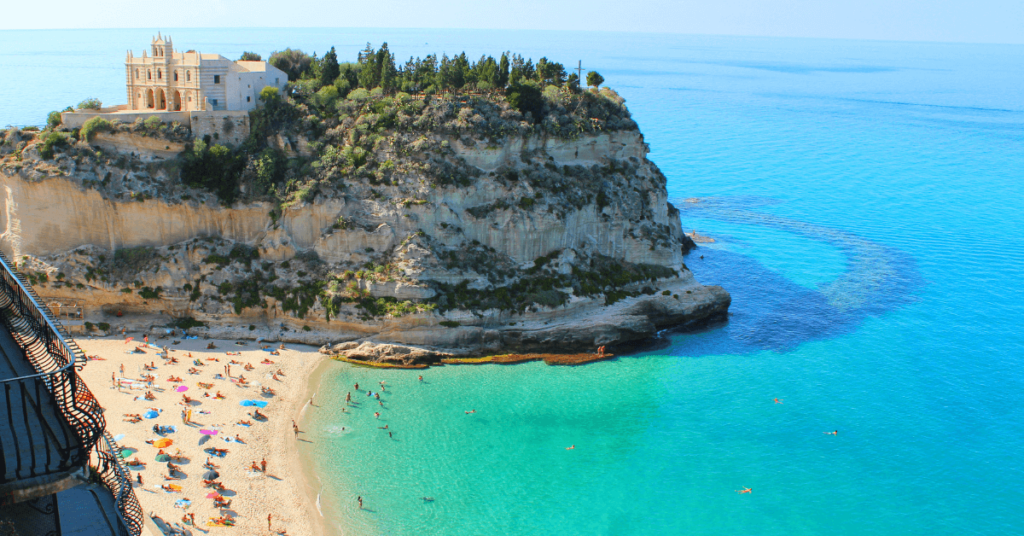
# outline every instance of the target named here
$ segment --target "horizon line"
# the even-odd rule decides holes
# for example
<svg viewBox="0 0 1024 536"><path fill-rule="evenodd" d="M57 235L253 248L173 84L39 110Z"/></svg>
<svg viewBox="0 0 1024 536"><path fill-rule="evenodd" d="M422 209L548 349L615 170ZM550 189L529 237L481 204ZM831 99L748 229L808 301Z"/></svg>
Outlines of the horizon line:
<svg viewBox="0 0 1024 536"><path fill-rule="evenodd" d="M1024 42L980 41L939 41L904 39L884 39L864 37L842 37L763 35L718 33L691 33L681 32L602 30L498 28L428 27L386 27L364 26L194 26L160 27L145 27L31 28L0 28L0 32L44 32L69 31L149 30L168 31L187 30L215 30L219 29L242 30L293 30L308 29L331 30L386 30L409 31L480 31L565 33L642 35L649 36L663 35L668 36L722 37L769 39L821 40L884 43L970 45L1024 46Z"/></svg>

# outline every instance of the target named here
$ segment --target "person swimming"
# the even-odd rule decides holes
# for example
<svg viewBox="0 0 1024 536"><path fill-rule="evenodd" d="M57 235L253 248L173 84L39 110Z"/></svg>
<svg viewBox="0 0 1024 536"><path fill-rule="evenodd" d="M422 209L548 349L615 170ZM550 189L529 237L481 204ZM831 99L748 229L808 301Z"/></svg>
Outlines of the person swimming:
<svg viewBox="0 0 1024 536"><path fill-rule="evenodd" d="M750 488L745 488L741 490L733 490L740 494L748 493L752 493L752 489Z"/></svg>
<svg viewBox="0 0 1024 536"><path fill-rule="evenodd" d="M825 432L822 434L829 435L833 435L837 436L838 432L837 430L835 431L829 432Z"/></svg>
<svg viewBox="0 0 1024 536"><path fill-rule="evenodd" d="M421 497L421 499L425 502L433 502L434 500L434 498L430 497Z"/></svg>
<svg viewBox="0 0 1024 536"><path fill-rule="evenodd" d="M776 397L774 400L774 403L778 404L782 404L784 402Z"/></svg>
<svg viewBox="0 0 1024 536"><path fill-rule="evenodd" d="M466 414L471 414L476 413L476 410L474 409L475 410L465 411Z"/></svg>
<svg viewBox="0 0 1024 536"><path fill-rule="evenodd" d="M566 448L566 450L571 450L575 449L575 445L574 444L572 445L571 446Z"/></svg>

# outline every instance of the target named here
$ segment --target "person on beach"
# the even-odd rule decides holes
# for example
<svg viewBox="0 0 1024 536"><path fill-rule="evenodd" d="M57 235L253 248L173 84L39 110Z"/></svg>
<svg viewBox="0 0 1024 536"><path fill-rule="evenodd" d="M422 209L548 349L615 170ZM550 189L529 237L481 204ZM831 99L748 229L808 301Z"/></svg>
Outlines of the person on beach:
<svg viewBox="0 0 1024 536"><path fill-rule="evenodd" d="M125 368L123 362L120 366L120 372L122 377L126 376L125 375Z"/></svg>
<svg viewBox="0 0 1024 536"><path fill-rule="evenodd" d="M142 474L141 472L137 474L137 482L140 487L144 486Z"/></svg>
<svg viewBox="0 0 1024 536"><path fill-rule="evenodd" d="M261 472L266 473L267 462L264 457L261 461L260 465L261 467Z"/></svg>
<svg viewBox="0 0 1024 536"><path fill-rule="evenodd" d="M272 529L271 528L272 516L272 514L268 514L267 518L268 524L268 530Z"/></svg>

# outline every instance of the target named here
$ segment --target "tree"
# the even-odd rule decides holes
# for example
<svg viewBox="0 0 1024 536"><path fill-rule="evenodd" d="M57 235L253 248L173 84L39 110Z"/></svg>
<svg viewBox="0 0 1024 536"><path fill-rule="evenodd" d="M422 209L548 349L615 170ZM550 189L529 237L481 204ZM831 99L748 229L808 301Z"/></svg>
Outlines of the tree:
<svg viewBox="0 0 1024 536"><path fill-rule="evenodd" d="M60 112L57 111L53 111L48 114L47 119L47 128L54 129L61 124L62 120Z"/></svg>
<svg viewBox="0 0 1024 536"><path fill-rule="evenodd" d="M321 86L331 85L340 74L339 64L337 60L337 55L333 46L330 51L324 55L320 62L319 79Z"/></svg>
<svg viewBox="0 0 1024 536"><path fill-rule="evenodd" d="M509 83L510 66L507 52L503 53L500 60L498 75L498 88L504 88Z"/></svg>
<svg viewBox="0 0 1024 536"><path fill-rule="evenodd" d="M566 85L570 91L575 92L579 92L580 88L579 78L576 73L571 73L568 77L566 81Z"/></svg>
<svg viewBox="0 0 1024 536"><path fill-rule="evenodd" d="M283 51L276 51L271 54L269 62L272 66L281 70L287 74L289 81L294 81L299 80L302 76L310 67L313 58L298 49L287 48Z"/></svg>
<svg viewBox="0 0 1024 536"><path fill-rule="evenodd" d="M597 88L606 80L596 71L591 71L587 73L586 81L588 85Z"/></svg>
<svg viewBox="0 0 1024 536"><path fill-rule="evenodd" d="M377 55L370 43L367 43L366 48L358 54L358 63L360 64L359 79L359 86L368 89L372 89L379 85L379 71L376 67L376 61Z"/></svg>
<svg viewBox="0 0 1024 536"><path fill-rule="evenodd" d="M244 51L238 61L261 61L262 57L257 53L248 51Z"/></svg>
<svg viewBox="0 0 1024 536"><path fill-rule="evenodd" d="M100 110L102 107L102 103L99 99L95 98L89 98L82 101L78 104L77 109L82 110Z"/></svg>
<svg viewBox="0 0 1024 536"><path fill-rule="evenodd" d="M543 112L543 100L540 89L536 87L535 82L528 82L526 83L514 83L509 86L507 92L507 99L510 105L517 109L525 115L528 112L532 114L532 118L535 123L539 122L542 118Z"/></svg>

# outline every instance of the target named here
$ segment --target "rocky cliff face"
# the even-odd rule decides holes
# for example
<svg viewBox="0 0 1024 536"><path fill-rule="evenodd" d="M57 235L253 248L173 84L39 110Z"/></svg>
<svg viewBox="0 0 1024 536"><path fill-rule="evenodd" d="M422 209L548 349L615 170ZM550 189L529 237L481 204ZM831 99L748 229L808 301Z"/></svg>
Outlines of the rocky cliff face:
<svg viewBox="0 0 1024 536"><path fill-rule="evenodd" d="M363 180L320 179L314 190L299 191L285 202L243 201L226 206L207 190L186 186L180 178L182 160L169 154L184 147L120 132L58 150L51 160L41 159L42 136L10 131L0 146L1 247L31 277L42 295L80 300L90 321L142 327L190 317L207 325L192 330L218 335L331 343L351 341L408 345L450 354L472 355L513 350L568 351L645 338L666 327L705 320L726 313L730 297L722 288L700 286L682 261L688 244L676 210L667 201L664 175L646 157L648 150L638 129L629 128L565 138L534 133L510 133L497 142L493 136L442 133L382 136L371 148L377 171ZM294 151L296 160L314 144L295 132L271 136L267 144ZM333 172L329 153L301 172L329 178Z"/></svg>

